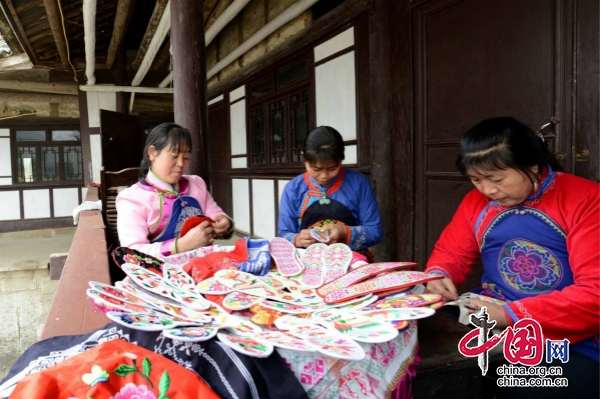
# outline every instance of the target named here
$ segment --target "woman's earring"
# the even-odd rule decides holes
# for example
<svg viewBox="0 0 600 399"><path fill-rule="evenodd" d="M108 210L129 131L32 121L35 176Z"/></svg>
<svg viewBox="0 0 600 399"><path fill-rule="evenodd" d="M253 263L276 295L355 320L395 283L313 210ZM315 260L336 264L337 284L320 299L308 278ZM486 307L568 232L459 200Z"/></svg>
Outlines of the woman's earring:
<svg viewBox="0 0 600 399"><path fill-rule="evenodd" d="M536 181L535 180L533 185L534 189L534 192L537 192L538 188L538 182Z"/></svg>

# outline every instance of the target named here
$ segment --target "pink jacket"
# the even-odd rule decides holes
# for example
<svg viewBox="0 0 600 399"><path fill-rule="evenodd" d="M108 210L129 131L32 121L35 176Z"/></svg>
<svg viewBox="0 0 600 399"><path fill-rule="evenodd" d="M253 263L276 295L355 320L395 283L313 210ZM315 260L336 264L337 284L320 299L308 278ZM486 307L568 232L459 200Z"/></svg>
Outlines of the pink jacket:
<svg viewBox="0 0 600 399"><path fill-rule="evenodd" d="M116 200L116 207L118 214L117 222L118 234L121 246L131 248L159 258L173 254L173 239L151 243L149 238L155 236L165 227L170 215L171 206L176 196L164 193L162 197L158 194L158 190L167 191L173 191L173 187L149 172L146 178L147 183L158 189L153 191L151 186L145 186L138 183L119 193ZM227 216L214 200L208 191L205 182L199 176L191 175L183 175L177 186L180 194L190 196L197 200L205 216L212 217L221 214Z"/></svg>

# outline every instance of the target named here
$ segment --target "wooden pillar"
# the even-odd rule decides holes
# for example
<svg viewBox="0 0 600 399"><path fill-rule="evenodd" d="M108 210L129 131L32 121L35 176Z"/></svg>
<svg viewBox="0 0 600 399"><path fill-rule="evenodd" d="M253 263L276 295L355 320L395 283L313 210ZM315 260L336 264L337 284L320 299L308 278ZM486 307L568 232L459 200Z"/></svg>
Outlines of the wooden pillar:
<svg viewBox="0 0 600 399"><path fill-rule="evenodd" d="M174 93L174 122L190 130L192 137L193 146L188 173L201 176L210 188L207 127L207 97L205 46L203 19L203 0L171 0L171 42L173 59Z"/></svg>
<svg viewBox="0 0 600 399"><path fill-rule="evenodd" d="M409 8L409 2L405 1L388 0L389 8L388 13L393 22L389 26L390 78L392 118L389 126L393 141L393 165L395 173L393 198L395 198L396 250L397 260L414 260L414 247L415 247L413 226L414 220L414 191L413 116L413 94L411 60L411 16ZM424 270L424 265L419 265L419 270ZM427 244L421 243L422 247Z"/></svg>
<svg viewBox="0 0 600 399"><path fill-rule="evenodd" d="M371 118L370 122L371 156L372 163L371 176L379 206L384 235L381 243L372 249L377 261L387 261L396 260L396 220L392 217L386 217L386 215L395 215L397 210L394 180L394 159L391 118L392 111L390 104L391 97L390 84L390 48L388 32L389 17L388 0L371 0L370 5L370 17L369 46L370 50L369 63L371 86Z"/></svg>

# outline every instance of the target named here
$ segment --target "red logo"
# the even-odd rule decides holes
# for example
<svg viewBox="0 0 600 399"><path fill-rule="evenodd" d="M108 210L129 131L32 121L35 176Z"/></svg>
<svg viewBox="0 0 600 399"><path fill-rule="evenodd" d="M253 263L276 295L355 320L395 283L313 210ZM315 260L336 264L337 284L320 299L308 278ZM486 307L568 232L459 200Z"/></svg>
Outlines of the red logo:
<svg viewBox="0 0 600 399"><path fill-rule="evenodd" d="M542 330L540 325L536 320L530 319L523 319L516 322L514 326L506 328L502 333L489 336L489 333L496 323L495 321L488 321L487 307L482 307L481 311L470 316L470 321L474 326L478 327L464 336L459 342L458 347L460 353L467 357L478 357L478 364L482 371L482 375L486 375L488 368L488 351L492 349L504 339L504 356L510 363L515 364L519 363L525 366L536 366L542 361L543 355L544 343ZM472 347L466 346L477 337L477 345Z"/></svg>

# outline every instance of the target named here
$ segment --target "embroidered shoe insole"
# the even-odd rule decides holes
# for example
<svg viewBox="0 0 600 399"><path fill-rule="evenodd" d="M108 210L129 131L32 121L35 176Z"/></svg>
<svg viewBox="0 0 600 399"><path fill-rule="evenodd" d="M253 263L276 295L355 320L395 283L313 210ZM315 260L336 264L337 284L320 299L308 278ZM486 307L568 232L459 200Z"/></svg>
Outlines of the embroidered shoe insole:
<svg viewBox="0 0 600 399"><path fill-rule="evenodd" d="M279 237L275 237L269 243L269 248L270 254L275 261L279 273L283 276L294 276L300 274L303 269L302 264L297 259L295 247L288 241Z"/></svg>
<svg viewBox="0 0 600 399"><path fill-rule="evenodd" d="M329 293L339 289L345 288L362 281L372 276L385 272L397 269L416 266L416 263L410 262L389 262L385 263L376 263L364 265L355 269L352 271L340 277L317 289L317 293L321 296L325 296Z"/></svg>
<svg viewBox="0 0 600 399"><path fill-rule="evenodd" d="M324 297L325 303L333 303L346 301L349 299L369 293L376 293L394 288L407 287L434 280L442 279L444 276L440 275L428 274L416 271L398 271L387 273L346 288L341 289L331 292Z"/></svg>
<svg viewBox="0 0 600 399"><path fill-rule="evenodd" d="M425 306L439 302L443 299L441 295L437 294L428 294L414 295L410 294L401 297L397 297L380 299L372 304L365 307L362 311L371 311L398 308L412 308Z"/></svg>
<svg viewBox="0 0 600 399"><path fill-rule="evenodd" d="M323 279L325 284L342 276L347 272L352 256L352 252L349 247L344 244L337 243L331 245L324 251L322 257L324 266L324 275Z"/></svg>
<svg viewBox="0 0 600 399"><path fill-rule="evenodd" d="M320 243L316 243L308 247L302 256L301 260L304 266L304 271L300 277L300 281L304 286L312 288L320 287L324 281L324 273L323 254L328 247L324 244Z"/></svg>

